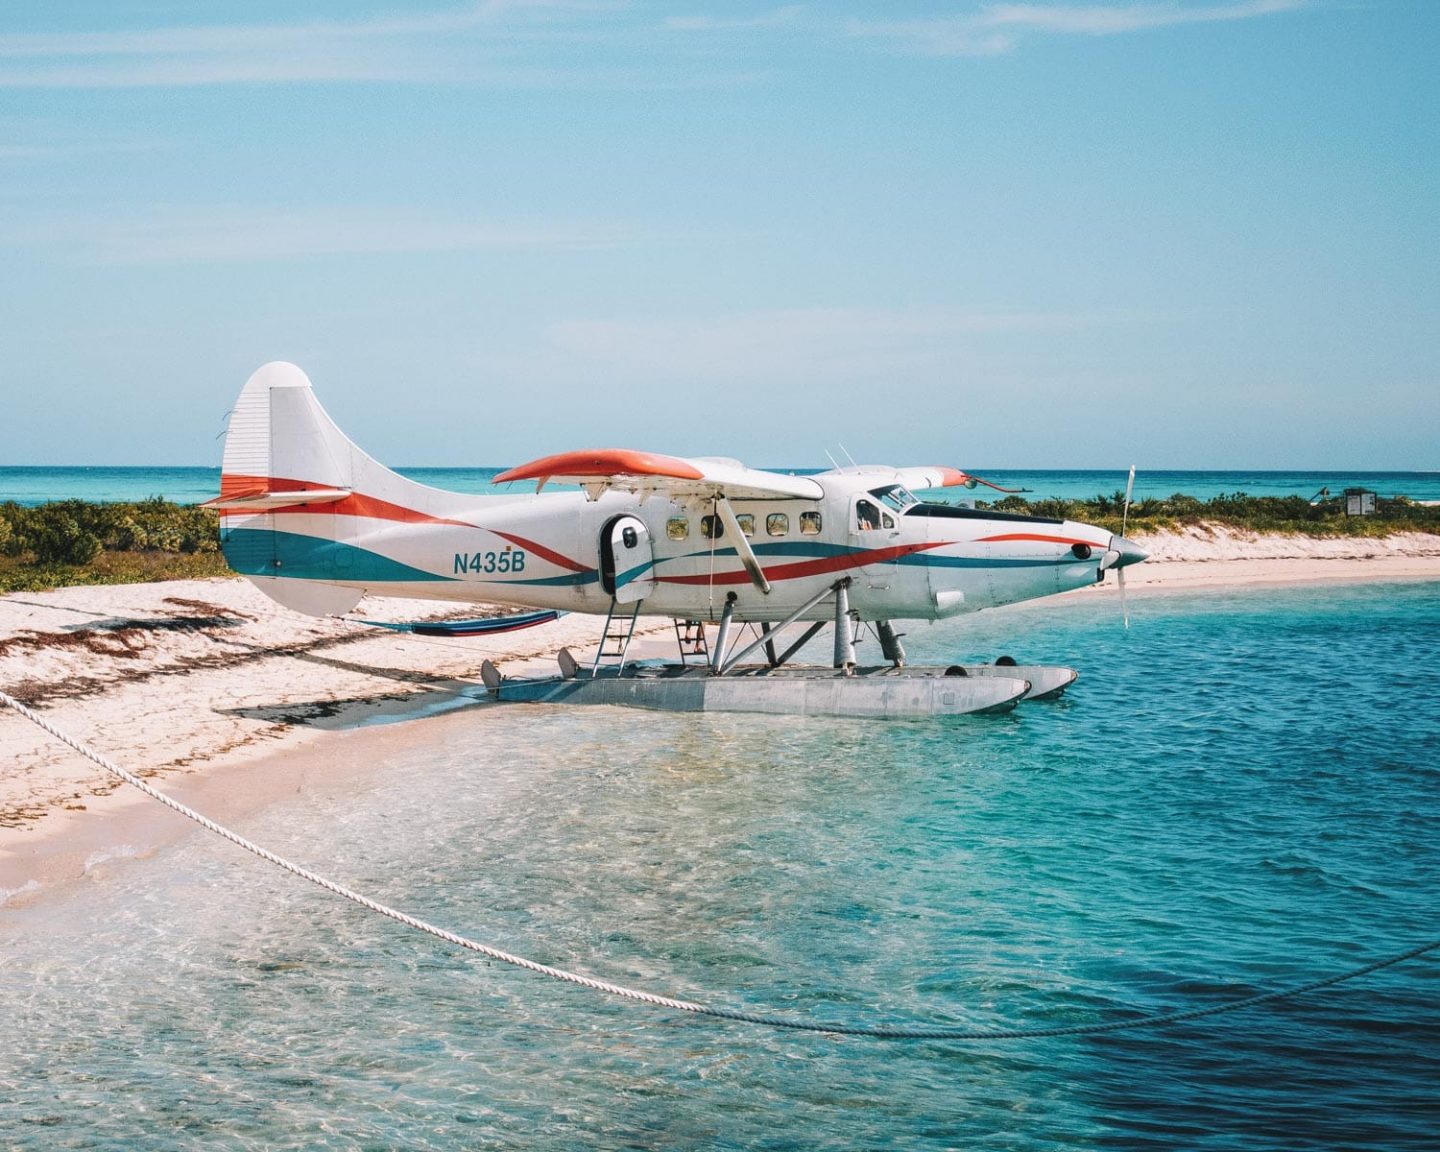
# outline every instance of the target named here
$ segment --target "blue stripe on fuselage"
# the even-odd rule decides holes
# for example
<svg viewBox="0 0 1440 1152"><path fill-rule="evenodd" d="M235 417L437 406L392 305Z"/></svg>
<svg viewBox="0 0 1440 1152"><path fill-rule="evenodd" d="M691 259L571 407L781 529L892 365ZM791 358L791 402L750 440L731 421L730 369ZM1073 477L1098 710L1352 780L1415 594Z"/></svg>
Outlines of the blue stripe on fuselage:
<svg viewBox="0 0 1440 1152"><path fill-rule="evenodd" d="M222 551L230 567L240 574L294 579L374 583L397 582L452 582L454 578L416 568L369 550L338 541L296 533L242 528L222 533Z"/></svg>

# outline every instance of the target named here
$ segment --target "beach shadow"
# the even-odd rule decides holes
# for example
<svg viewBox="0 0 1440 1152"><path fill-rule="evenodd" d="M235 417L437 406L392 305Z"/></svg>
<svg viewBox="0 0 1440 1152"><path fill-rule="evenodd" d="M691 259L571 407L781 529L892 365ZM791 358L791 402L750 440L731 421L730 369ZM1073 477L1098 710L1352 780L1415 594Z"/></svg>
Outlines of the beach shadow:
<svg viewBox="0 0 1440 1152"><path fill-rule="evenodd" d="M232 647L248 650L254 659L281 657L369 677L392 680L407 685L442 689L447 685L467 684L471 687L479 687L469 682L437 676L429 672L409 668L391 667L340 659L319 654L314 648L350 643L367 638L364 634L341 636L319 641L312 648L298 649L260 645L226 638L226 643Z"/></svg>
<svg viewBox="0 0 1440 1152"><path fill-rule="evenodd" d="M374 696L338 698L216 709L219 714L275 725L304 727L325 731L349 730L411 720L471 707L489 702L489 694L483 685L452 679L426 681L422 690L402 696L380 694Z"/></svg>
<svg viewBox="0 0 1440 1152"><path fill-rule="evenodd" d="M62 626L59 631L67 634L94 631L139 633L202 631L240 627L244 621L228 615L210 616L179 616L154 619L137 619L129 617L108 617L82 623Z"/></svg>

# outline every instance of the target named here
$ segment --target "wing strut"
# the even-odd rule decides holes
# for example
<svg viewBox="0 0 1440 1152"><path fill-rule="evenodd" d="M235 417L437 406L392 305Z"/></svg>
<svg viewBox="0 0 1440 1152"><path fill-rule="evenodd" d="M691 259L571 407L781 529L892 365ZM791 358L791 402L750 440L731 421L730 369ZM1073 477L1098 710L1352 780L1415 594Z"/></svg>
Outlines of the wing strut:
<svg viewBox="0 0 1440 1152"><path fill-rule="evenodd" d="M717 495L714 499L715 508L727 532L734 541L737 554L755 586L764 594L769 595L771 587L749 543L748 539L741 530L739 524L729 500L723 495Z"/></svg>

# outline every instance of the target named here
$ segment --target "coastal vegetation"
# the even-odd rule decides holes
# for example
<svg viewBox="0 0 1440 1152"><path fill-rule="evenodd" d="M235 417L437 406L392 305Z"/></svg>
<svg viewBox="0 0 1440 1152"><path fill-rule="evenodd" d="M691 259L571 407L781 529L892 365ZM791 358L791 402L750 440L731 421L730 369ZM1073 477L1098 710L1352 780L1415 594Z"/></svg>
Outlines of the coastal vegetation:
<svg viewBox="0 0 1440 1152"><path fill-rule="evenodd" d="M138 502L108 503L68 500L28 506L12 502L0 503L0 592L40 590L76 584L109 584L221 575L229 572L219 551L217 517L196 507L154 498Z"/></svg>
<svg viewBox="0 0 1440 1152"><path fill-rule="evenodd" d="M100 503L72 499L31 506L10 502L0 503L0 592L32 591L77 584L108 584L227 575L229 571L219 550L217 517L197 507L154 498L138 502ZM1126 529L1131 535L1209 525L1269 534L1295 534L1319 537L1348 536L1384 536L1397 532L1440 533L1440 507L1422 505L1403 498L1377 498L1374 515L1347 516L1343 496L1312 502L1299 497L1255 497L1237 492L1203 500L1184 495L1136 501L1131 506ZM1125 495L1118 492L1085 500L1034 499L1012 494L993 502L977 501L975 506L1002 512L1091 523L1120 532Z"/></svg>
<svg viewBox="0 0 1440 1152"><path fill-rule="evenodd" d="M1179 493L1163 499L1138 499L1131 504L1125 530L1132 535L1210 525L1264 534L1291 534L1315 537L1384 537L1401 531L1440 534L1440 507L1417 503L1405 497L1376 497L1373 514L1347 516L1345 496L1329 496L1313 501L1300 497L1251 496L1239 491L1205 500ZM1069 519L1121 531L1124 514L1124 493L1118 490L1109 497L1101 495L1085 500L1031 499L1012 494L993 502L977 501L976 508L1056 519Z"/></svg>

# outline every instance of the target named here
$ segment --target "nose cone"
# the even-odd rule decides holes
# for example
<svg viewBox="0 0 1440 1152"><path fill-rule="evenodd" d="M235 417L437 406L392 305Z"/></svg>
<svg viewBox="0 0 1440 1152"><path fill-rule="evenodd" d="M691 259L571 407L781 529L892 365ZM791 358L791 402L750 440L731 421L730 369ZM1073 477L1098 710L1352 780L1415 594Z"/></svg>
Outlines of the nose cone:
<svg viewBox="0 0 1440 1152"><path fill-rule="evenodd" d="M1123 568L1148 559L1149 553L1125 537L1118 535L1112 535L1108 552L1116 554L1116 559L1106 567Z"/></svg>

